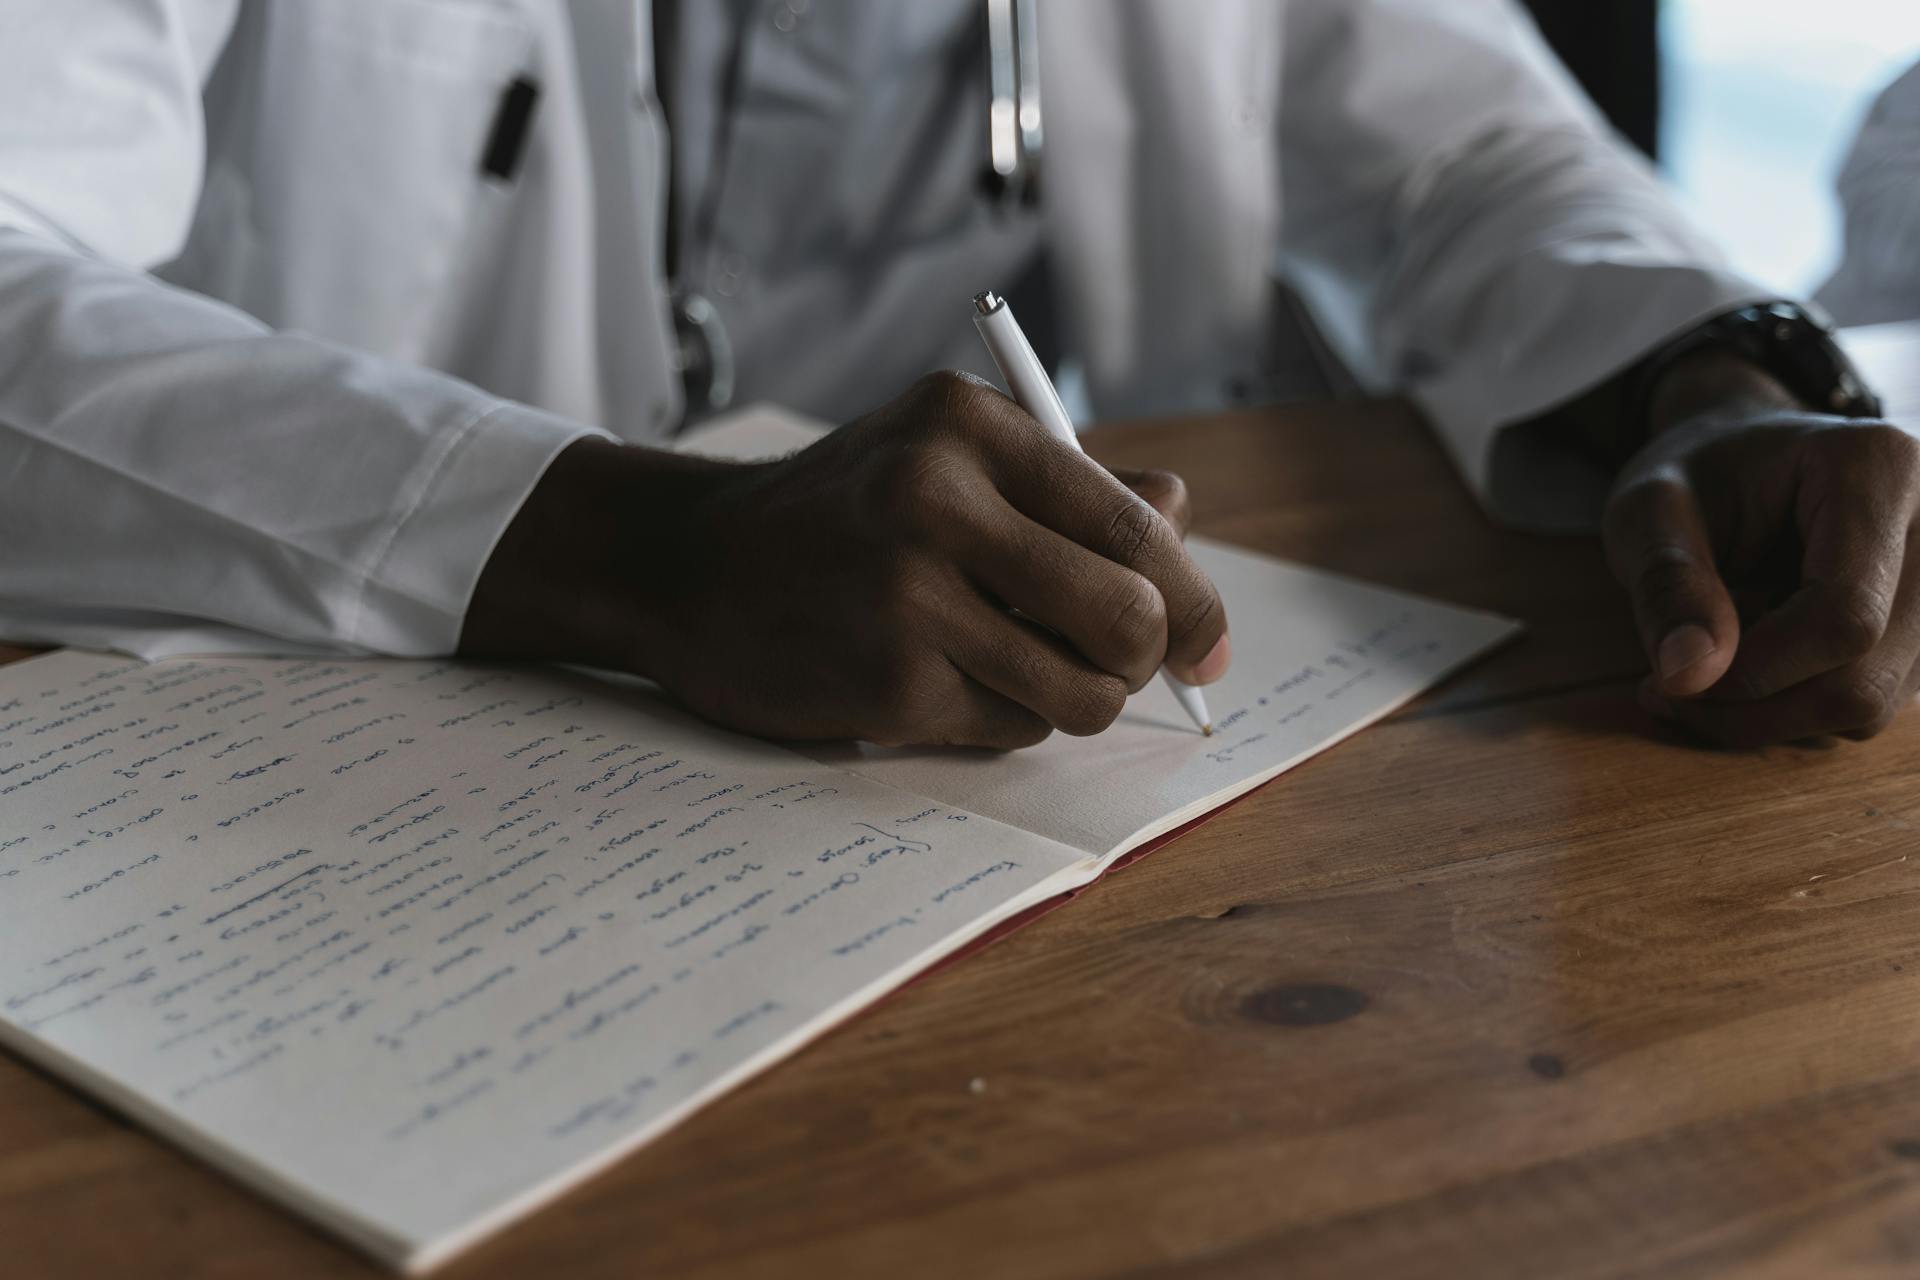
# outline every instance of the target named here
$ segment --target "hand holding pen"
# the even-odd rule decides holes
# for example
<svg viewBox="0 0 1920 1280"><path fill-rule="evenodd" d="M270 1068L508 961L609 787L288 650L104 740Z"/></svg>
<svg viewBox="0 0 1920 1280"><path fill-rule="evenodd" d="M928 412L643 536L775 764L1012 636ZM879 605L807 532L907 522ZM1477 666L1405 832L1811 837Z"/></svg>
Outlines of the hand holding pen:
<svg viewBox="0 0 1920 1280"><path fill-rule="evenodd" d="M976 324L1015 401L1032 416L1051 437L1083 453L1076 431L1053 384L1004 300L989 291L975 295ZM1182 681L1163 667L1162 678L1203 736L1212 734L1212 721L1200 688ZM1221 644L1227 643L1223 631Z"/></svg>
<svg viewBox="0 0 1920 1280"><path fill-rule="evenodd" d="M1084 736L1107 729L1163 663L1195 683L1219 678L1231 658L1217 590L1183 547L1184 486L1168 472L1113 473L1039 430L1030 415L983 380L949 371L925 376L900 396L791 456L760 464L723 463L593 438L575 442L558 455L499 542L470 604L460 647L469 655L570 661L647 675L708 720L767 737L1023 748L1057 731Z"/></svg>

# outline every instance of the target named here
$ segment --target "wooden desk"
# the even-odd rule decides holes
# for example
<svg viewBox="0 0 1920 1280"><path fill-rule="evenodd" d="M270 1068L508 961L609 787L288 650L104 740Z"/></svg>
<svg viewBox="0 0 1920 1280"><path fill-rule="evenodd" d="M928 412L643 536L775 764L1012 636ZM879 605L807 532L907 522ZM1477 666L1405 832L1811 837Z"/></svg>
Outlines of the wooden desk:
<svg viewBox="0 0 1920 1280"><path fill-rule="evenodd" d="M516 1230L445 1270L446 1277L1283 1275L1295 1277L1912 1274L1920 1265L1920 856L1920 714L1870 744L1721 755L1663 736L1631 704L1641 658L1593 544L1499 534L1482 521L1431 442L1401 408L1300 409L1099 433L1096 452L1109 462L1181 464L1194 484L1199 530L1266 551L1525 618L1533 631L1514 646L1011 939L890 999ZM0 1271L9 1276L328 1277L373 1274L345 1249L27 1067L0 1058Z"/></svg>

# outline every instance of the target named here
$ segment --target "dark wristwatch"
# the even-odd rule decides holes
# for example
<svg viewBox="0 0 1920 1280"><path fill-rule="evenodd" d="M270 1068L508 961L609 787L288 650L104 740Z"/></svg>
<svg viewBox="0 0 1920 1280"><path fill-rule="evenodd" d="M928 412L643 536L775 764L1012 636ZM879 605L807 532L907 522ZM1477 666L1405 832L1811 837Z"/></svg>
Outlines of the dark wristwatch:
<svg viewBox="0 0 1920 1280"><path fill-rule="evenodd" d="M1806 309L1789 301L1748 306L1714 318L1669 343L1642 362L1632 386L1630 427L1643 443L1650 432L1653 395L1661 378L1681 360L1703 351L1718 350L1740 358L1766 372L1811 410L1848 417L1880 417L1882 405L1839 345L1830 327Z"/></svg>

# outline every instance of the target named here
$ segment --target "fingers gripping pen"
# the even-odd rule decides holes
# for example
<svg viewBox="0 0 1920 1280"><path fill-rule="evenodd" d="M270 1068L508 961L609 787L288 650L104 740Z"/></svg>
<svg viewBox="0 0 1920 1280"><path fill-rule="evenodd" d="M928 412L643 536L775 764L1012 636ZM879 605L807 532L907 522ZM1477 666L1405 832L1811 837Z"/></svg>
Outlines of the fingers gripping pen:
<svg viewBox="0 0 1920 1280"><path fill-rule="evenodd" d="M1004 300L989 290L975 296L976 325L1011 394L1012 398L1058 440L1082 452L1077 433L1051 380ZM1212 734L1211 718L1200 689L1177 679L1162 667L1162 678L1203 734Z"/></svg>

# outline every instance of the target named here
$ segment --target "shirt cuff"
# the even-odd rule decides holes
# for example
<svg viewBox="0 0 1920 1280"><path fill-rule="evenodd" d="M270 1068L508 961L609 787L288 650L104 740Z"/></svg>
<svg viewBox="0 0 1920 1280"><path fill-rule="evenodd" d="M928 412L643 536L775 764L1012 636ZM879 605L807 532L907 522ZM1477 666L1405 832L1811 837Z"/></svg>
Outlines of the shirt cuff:
<svg viewBox="0 0 1920 1280"><path fill-rule="evenodd" d="M1558 285L1563 297L1537 309L1549 322L1487 359L1466 361L1439 378L1412 389L1413 399L1427 416L1461 472L1496 521L1516 528L1556 532L1587 532L1594 529L1613 477L1611 471L1557 432L1515 429L1517 425L1579 397L1671 340L1715 316L1781 296L1733 273L1705 267L1595 262L1582 271L1543 271L1542 287Z"/></svg>
<svg viewBox="0 0 1920 1280"><path fill-rule="evenodd" d="M485 411L451 436L438 459L424 469L420 489L405 504L385 544L375 552L345 638L357 650L403 656L451 654L457 647L465 613L479 577L497 543L551 463L566 446L584 437L613 438L602 429L510 402Z"/></svg>

